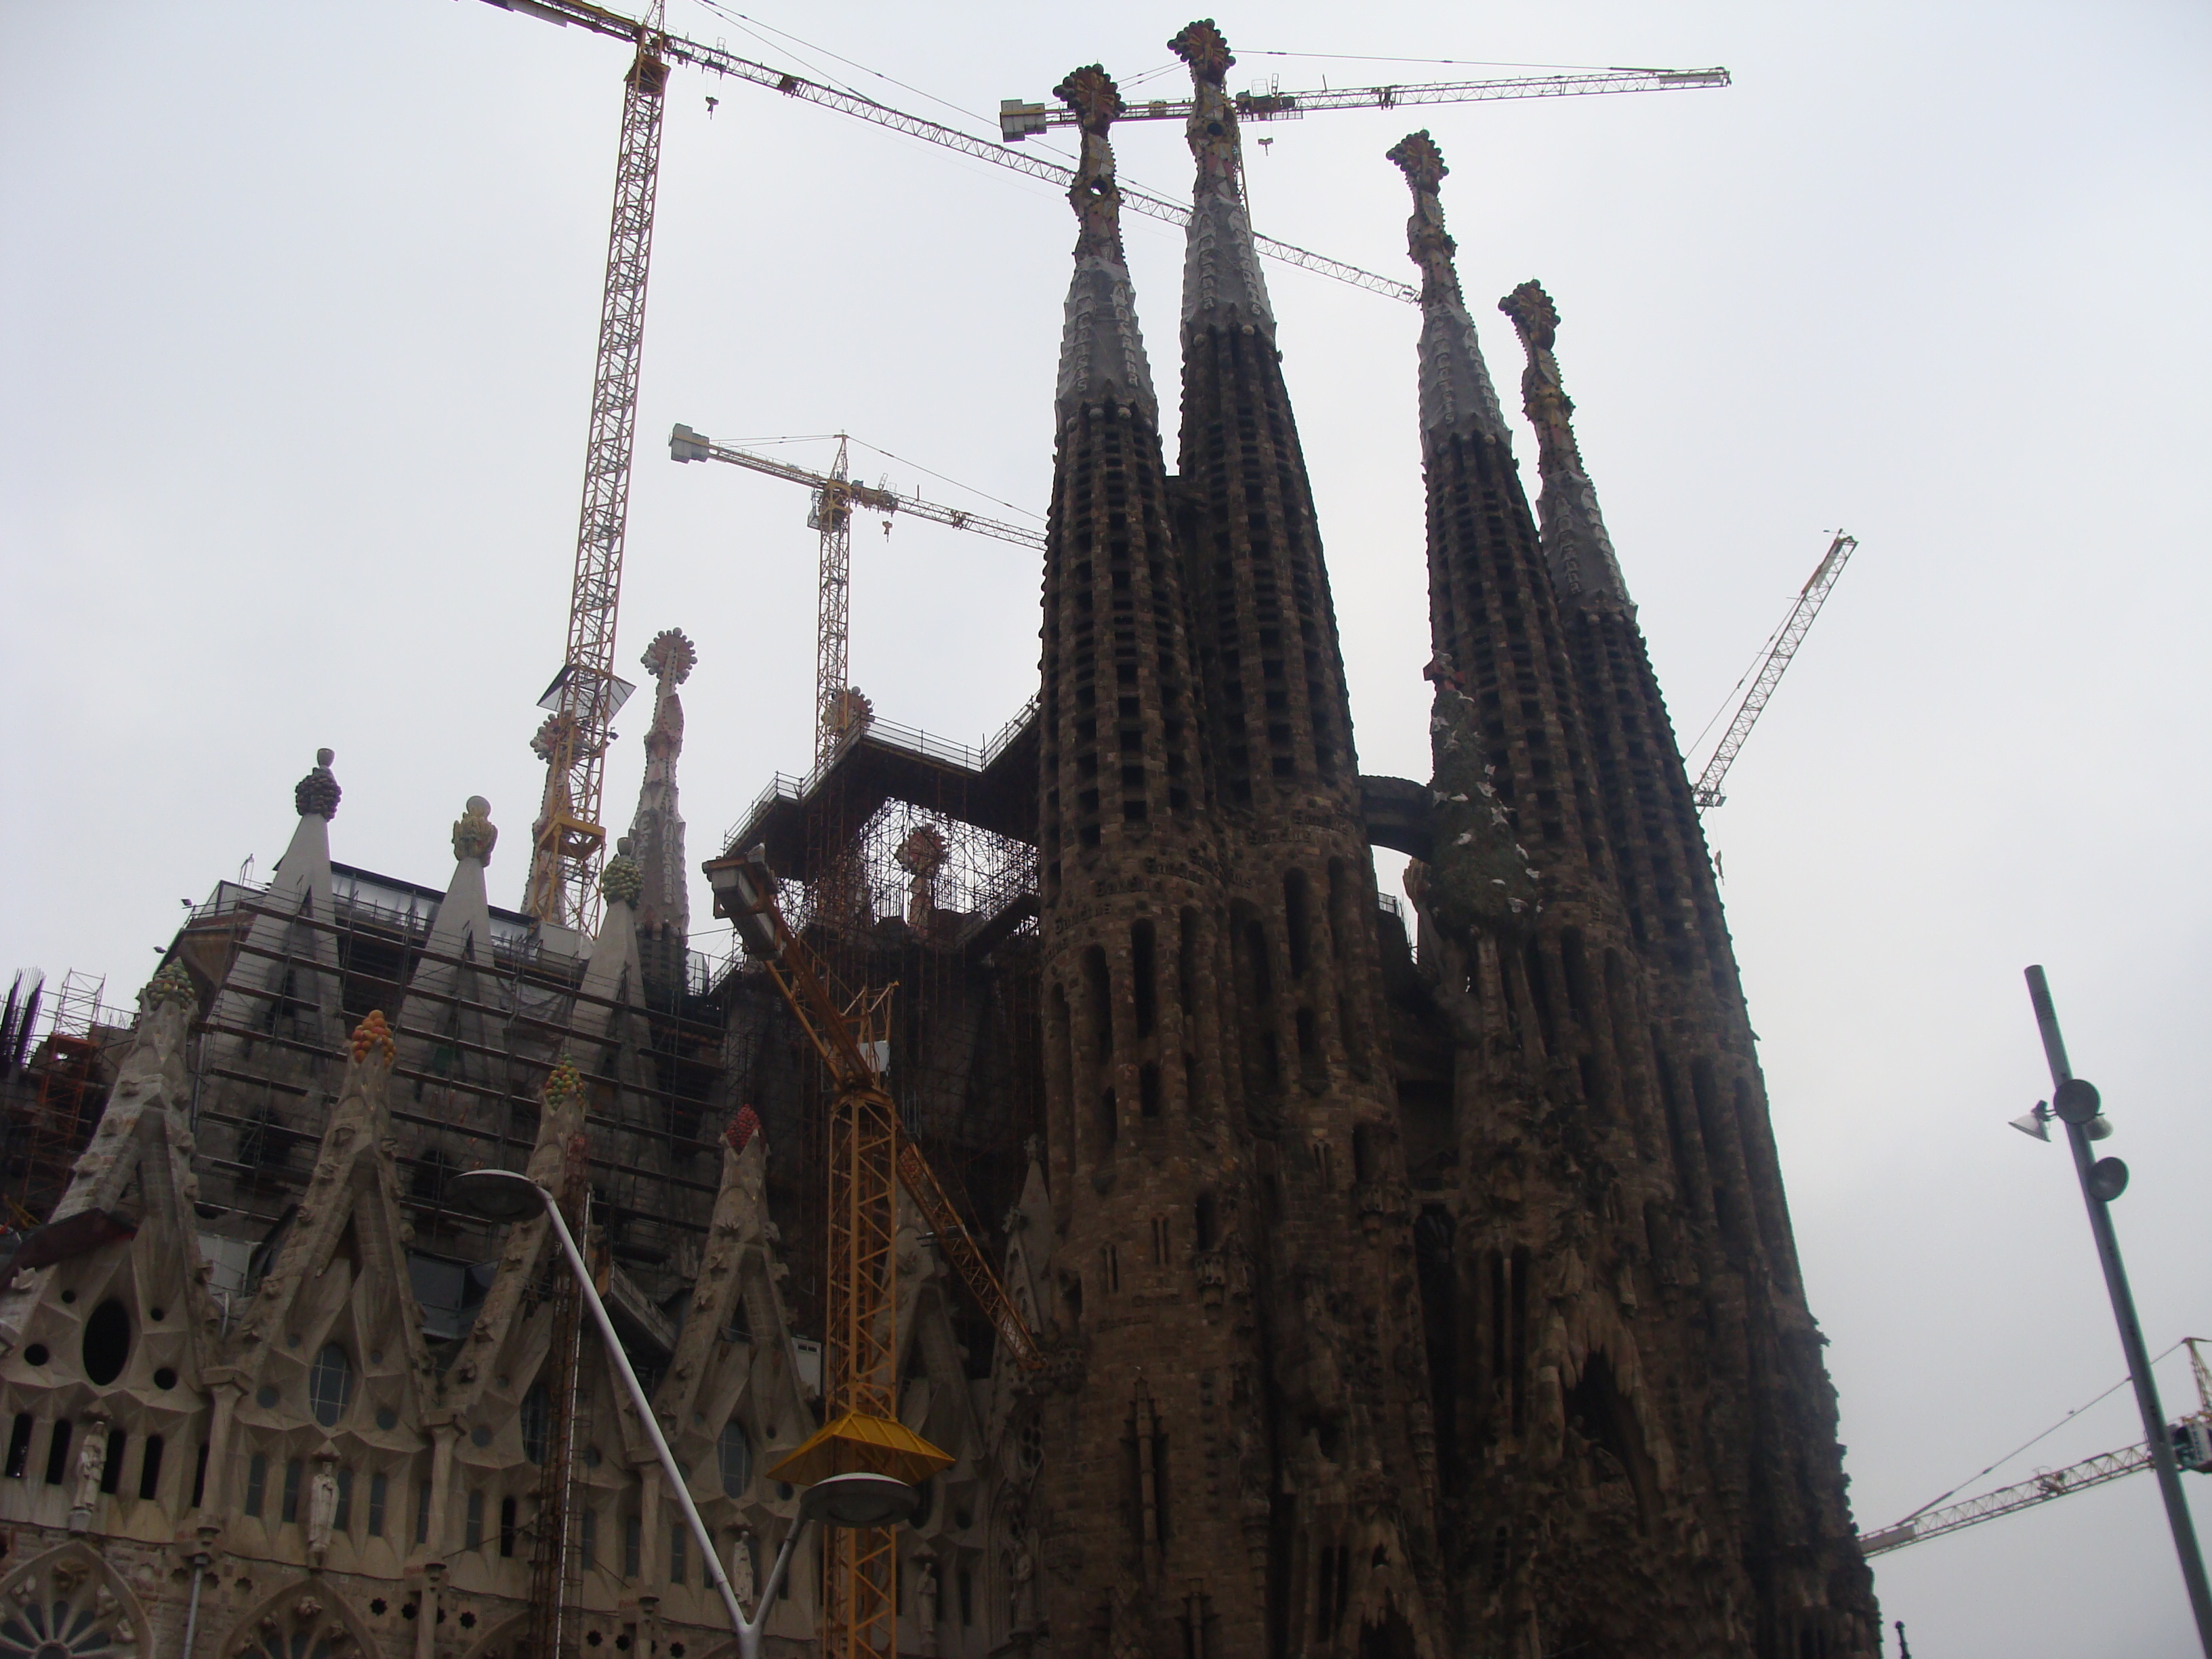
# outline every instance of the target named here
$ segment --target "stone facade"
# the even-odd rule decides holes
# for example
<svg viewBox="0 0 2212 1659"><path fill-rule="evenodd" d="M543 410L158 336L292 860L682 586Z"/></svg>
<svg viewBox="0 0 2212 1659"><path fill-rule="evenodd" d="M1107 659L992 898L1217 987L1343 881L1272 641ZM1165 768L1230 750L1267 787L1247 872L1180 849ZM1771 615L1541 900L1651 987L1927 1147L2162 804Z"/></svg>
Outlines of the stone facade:
<svg viewBox="0 0 2212 1659"><path fill-rule="evenodd" d="M1551 300L1532 283L1508 295L1544 488L1532 512L1443 228L1443 160L1423 133L1391 152L1412 185L1435 697L1428 781L1362 779L1314 499L1244 202L1228 43L1203 21L1170 43L1192 71L1194 194L1182 296L1178 470L1172 474L1120 233L1110 132L1121 96L1097 65L1060 87L1081 125L1033 725L965 763L872 720L792 801L773 788L749 819L807 897L792 914L848 988L896 985L889 1073L908 1129L945 1174L1048 1361L1018 1372L910 1215L897 1238L898 1415L954 1458L898 1542L899 1647L935 1659L1537 1659L1553 1654L1872 1659L1876 1632L1732 949L1673 732L1570 419ZM544 1223L493 1228L446 1206L446 1177L484 1164L589 1187L588 1245L621 1338L742 1596L793 1522L796 1495L763 1473L817 1425L822 1079L764 972L690 957L676 778L691 642L670 629L646 653L657 690L636 818L605 872L595 939L492 907L490 807L466 802L442 890L332 862L340 791L327 750L297 788L292 842L266 889L223 883L167 951L55 1218L82 1217L75 1252L0 1280L0 1659L534 1659L531 1586L553 1583L548 1380L565 1375ZM564 1659L727 1659L734 1646L631 1408L590 1334L578 1345ZM821 1583L810 1547L769 1627L778 1654L807 1644ZM1370 842L1410 850L1413 923L1375 893Z"/></svg>

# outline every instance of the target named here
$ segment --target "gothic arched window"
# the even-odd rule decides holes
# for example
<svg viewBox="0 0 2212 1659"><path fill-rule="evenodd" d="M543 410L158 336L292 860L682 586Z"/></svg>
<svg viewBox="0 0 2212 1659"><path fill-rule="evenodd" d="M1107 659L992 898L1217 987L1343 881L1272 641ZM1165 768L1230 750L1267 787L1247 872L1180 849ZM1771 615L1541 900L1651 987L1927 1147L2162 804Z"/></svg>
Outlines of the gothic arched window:
<svg viewBox="0 0 2212 1659"><path fill-rule="evenodd" d="M351 1399L355 1377L349 1356L340 1344L328 1343L318 1352L309 1373L309 1392L313 1417L324 1427L336 1426Z"/></svg>
<svg viewBox="0 0 2212 1659"><path fill-rule="evenodd" d="M104 1386L114 1381L121 1373L129 1357L131 1336L131 1321L122 1302L112 1298L100 1303L86 1322L82 1334L82 1358L86 1376L94 1385Z"/></svg>
<svg viewBox="0 0 2212 1659"><path fill-rule="evenodd" d="M750 1442L742 1425L733 1418L725 1424L718 1440L720 1480L725 1494L732 1498L742 1498L748 1490L751 1477L752 1454Z"/></svg>
<svg viewBox="0 0 2212 1659"><path fill-rule="evenodd" d="M547 1454L550 1434L550 1400L544 1383L541 1381L531 1388L522 1401L519 1414L519 1425L526 1457L533 1465L544 1465Z"/></svg>

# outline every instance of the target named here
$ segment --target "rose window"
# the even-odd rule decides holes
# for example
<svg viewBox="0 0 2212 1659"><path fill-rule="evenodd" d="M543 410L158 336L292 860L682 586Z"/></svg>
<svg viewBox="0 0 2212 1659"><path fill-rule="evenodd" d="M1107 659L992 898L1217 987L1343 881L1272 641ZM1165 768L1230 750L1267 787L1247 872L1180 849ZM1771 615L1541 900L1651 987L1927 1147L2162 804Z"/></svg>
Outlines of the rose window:
<svg viewBox="0 0 2212 1659"><path fill-rule="evenodd" d="M115 1595L88 1563L64 1559L20 1579L0 1599L0 1659L136 1659L136 1633Z"/></svg>

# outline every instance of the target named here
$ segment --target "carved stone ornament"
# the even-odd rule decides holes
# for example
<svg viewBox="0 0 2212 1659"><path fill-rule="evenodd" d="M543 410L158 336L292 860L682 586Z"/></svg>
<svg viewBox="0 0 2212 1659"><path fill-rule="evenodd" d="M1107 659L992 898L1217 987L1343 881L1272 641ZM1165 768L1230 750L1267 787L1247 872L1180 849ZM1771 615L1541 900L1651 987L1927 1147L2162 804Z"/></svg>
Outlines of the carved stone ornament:
<svg viewBox="0 0 2212 1659"><path fill-rule="evenodd" d="M1195 80L1221 86L1227 70L1236 62L1220 30L1211 17L1194 21L1166 43L1170 49L1188 65Z"/></svg>
<svg viewBox="0 0 2212 1659"><path fill-rule="evenodd" d="M1115 119L1126 112L1126 106L1112 77L1097 64L1074 70L1054 88L1054 94L1074 112L1081 130L1088 133L1104 133Z"/></svg>
<svg viewBox="0 0 2212 1659"><path fill-rule="evenodd" d="M1427 129L1421 130L1407 135L1386 153L1386 158L1399 166L1416 194L1435 193L1449 170Z"/></svg>
<svg viewBox="0 0 2212 1659"><path fill-rule="evenodd" d="M9 1583L0 1602L0 1659L137 1659L137 1633L127 1605L90 1561L66 1555L34 1559Z"/></svg>
<svg viewBox="0 0 2212 1659"><path fill-rule="evenodd" d="M465 803L463 816L453 823L452 830L453 848L457 860L473 859L488 865L497 840L498 830L489 819L489 802L481 796L472 796Z"/></svg>
<svg viewBox="0 0 2212 1659"><path fill-rule="evenodd" d="M326 748L318 750L315 768L295 787L295 808L300 817L319 816L327 820L334 817L343 793L331 769L335 752Z"/></svg>
<svg viewBox="0 0 2212 1659"><path fill-rule="evenodd" d="M686 681L697 662L696 648L682 629L665 629L655 636L641 659L642 665L659 679L671 684L680 684Z"/></svg>
<svg viewBox="0 0 2212 1659"><path fill-rule="evenodd" d="M564 1054L549 1073L544 1086L544 1097L548 1109L567 1104L584 1093L584 1080L571 1060Z"/></svg>
<svg viewBox="0 0 2212 1659"><path fill-rule="evenodd" d="M1542 286L1532 279L1517 286L1499 301L1498 309L1511 320L1530 348L1548 351L1555 348L1559 316L1555 304Z"/></svg>

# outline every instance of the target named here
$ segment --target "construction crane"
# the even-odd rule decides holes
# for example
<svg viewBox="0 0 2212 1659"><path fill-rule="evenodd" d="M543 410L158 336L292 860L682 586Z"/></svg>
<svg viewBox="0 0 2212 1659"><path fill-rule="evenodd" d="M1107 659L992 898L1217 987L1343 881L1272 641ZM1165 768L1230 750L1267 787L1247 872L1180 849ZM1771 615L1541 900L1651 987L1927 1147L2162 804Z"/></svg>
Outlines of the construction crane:
<svg viewBox="0 0 2212 1659"><path fill-rule="evenodd" d="M1861 1536L1862 1555L1873 1557L2114 1480L2153 1467L2149 1444L2138 1444L2089 1458L2060 1469L2043 1472L2028 1480L1947 1507L1924 1509L1893 1525ZM2199 1399L2199 1410L2168 1427L2177 1462L2185 1468L2212 1474L2212 1376L2199 1346L2205 1339L2186 1339Z"/></svg>
<svg viewBox="0 0 2212 1659"><path fill-rule="evenodd" d="M895 1182L904 1186L935 1236L936 1245L975 1295L1011 1357L1026 1370L1045 1364L1033 1334L917 1148L905 1135L881 1076L887 1065L890 987L841 998L825 963L788 927L776 902L777 884L762 848L706 864L717 915L732 921L749 955L763 963L823 1064L830 1078L823 1426L769 1472L773 1479L804 1484L856 1469L917 1481L953 1461L898 1421L896 1406ZM823 1642L823 1659L893 1659L896 1585L891 1530L840 1528L827 1534Z"/></svg>
<svg viewBox="0 0 2212 1659"><path fill-rule="evenodd" d="M1074 182L1074 172L1054 162L816 82L671 34L656 35L664 57L853 116L1066 189ZM1730 84L1725 68L1691 70L1620 69L1575 76L1538 76L1350 91L1243 95L1245 100L1270 106L1254 118L1296 118L1310 110L1352 107L1393 107L1406 102L1456 102L1722 87ZM1258 252L1276 260L1409 303L1419 304L1419 290L1398 281L1267 236L1255 234ZM584 0L487 0L489 4L626 40L636 37L638 23ZM1139 189L1123 180L1119 188L1123 209L1181 226L1189 223L1189 206ZM1040 107L1007 100L1000 115L1002 131L1009 139L1020 136L1006 130L1010 120L1032 132L1028 111ZM1171 102L1137 106L1124 118L1152 118L1153 111L1189 107Z"/></svg>
<svg viewBox="0 0 2212 1659"><path fill-rule="evenodd" d="M613 673L635 414L667 72L672 60L760 85L1067 188L1073 172L1051 161L666 32L664 0L653 0L646 17L635 20L583 0L487 0L495 6L624 41L635 52L624 84L623 119L569 617L562 666L539 702L548 713L532 744L548 769L523 904L526 913L549 923L590 929L600 905L593 877L607 836L600 821L605 750L613 739L612 719L634 687ZM1286 118L1316 109L1727 86L1726 70L1632 70L1334 92L1244 95L1255 119ZM1412 286L1271 238L1255 236L1259 251L1273 258L1413 304L1419 301ZM1190 222L1188 207L1124 184L1122 205L1181 226ZM1165 100L1137 112L1139 119L1170 110Z"/></svg>
<svg viewBox="0 0 2212 1659"><path fill-rule="evenodd" d="M569 614L562 665L539 702L549 713L532 744L548 769L522 908L542 922L591 930L599 917L594 870L606 836L600 817L605 750L614 737L611 722L633 688L614 674L614 656L638 384L667 67L659 48L663 0L654 0L647 20L629 25L635 54L626 75L614 202L605 279Z"/></svg>
<svg viewBox="0 0 2212 1659"><path fill-rule="evenodd" d="M1393 108L1410 105L1723 88L1732 83L1728 70L1717 66L1698 70L1614 68L1547 76L1513 76L1480 81L1422 83L1283 93L1273 88L1238 93L1233 100L1239 121L1297 120L1315 111L1351 108ZM1010 143L1053 128L1079 125L1078 113L1065 105L1005 99L1000 106L1001 136ZM1195 106L1189 99L1130 103L1115 120L1187 119Z"/></svg>
<svg viewBox="0 0 2212 1659"><path fill-rule="evenodd" d="M680 422L671 432L670 453L678 462L714 459L804 486L813 492L807 524L820 533L816 695L815 760L817 767L827 763L854 715L848 678L850 518L855 507L884 514L886 534L897 513L992 537L1042 552L1046 542L1042 532L921 498L850 481L847 434L838 433L836 459L826 475L733 446L720 445Z"/></svg>
<svg viewBox="0 0 2212 1659"><path fill-rule="evenodd" d="M1772 636L1751 684L1719 744L1693 787L1693 801L1699 813L1724 803L1721 784L1857 544L1856 538L1838 530L1777 634Z"/></svg>

